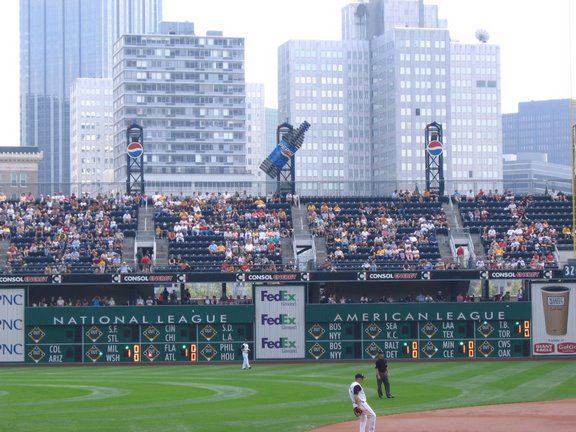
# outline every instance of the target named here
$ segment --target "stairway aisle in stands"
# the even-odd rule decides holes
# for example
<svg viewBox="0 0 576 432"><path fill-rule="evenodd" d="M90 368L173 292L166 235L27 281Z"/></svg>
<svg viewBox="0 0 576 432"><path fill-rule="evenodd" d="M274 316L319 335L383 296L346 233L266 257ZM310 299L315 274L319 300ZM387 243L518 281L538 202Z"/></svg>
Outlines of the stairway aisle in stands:
<svg viewBox="0 0 576 432"><path fill-rule="evenodd" d="M134 268L136 268L135 253L135 238L132 236L125 236L122 243L122 249L121 249L123 261L124 261L128 264Z"/></svg>
<svg viewBox="0 0 576 432"><path fill-rule="evenodd" d="M300 253L296 258L298 261L298 266L300 270L307 270L307 263L311 261L315 262L317 258L314 254L314 247L313 243L314 239L310 231L307 215L307 210L305 205L299 206L292 206L291 209L293 224L293 237L296 253L301 250L308 249Z"/></svg>
<svg viewBox="0 0 576 432"><path fill-rule="evenodd" d="M293 243L293 239L291 237L281 238L281 246L282 264L285 266L291 263L294 264L295 262Z"/></svg>
<svg viewBox="0 0 576 432"><path fill-rule="evenodd" d="M155 240L156 247L156 251L155 266L167 266L169 257L168 246L168 238L164 238Z"/></svg>
<svg viewBox="0 0 576 432"><path fill-rule="evenodd" d="M308 224L306 207L302 205L303 206L292 206L291 209L292 215L294 236L301 236L310 235L309 224Z"/></svg>
<svg viewBox="0 0 576 432"><path fill-rule="evenodd" d="M446 216L447 223L450 230L455 230L463 227L461 216L457 205L452 205L448 202L442 204L442 208Z"/></svg>
<svg viewBox="0 0 576 432"><path fill-rule="evenodd" d="M8 240L0 240L0 269L4 268L7 262L7 251L10 245L10 241Z"/></svg>
<svg viewBox="0 0 576 432"><path fill-rule="evenodd" d="M154 207L140 207L138 215L138 233L145 233L143 232L150 233L148 232L154 233Z"/></svg>
<svg viewBox="0 0 576 432"><path fill-rule="evenodd" d="M437 237L439 250L442 259L446 262L451 261L455 259L450 244L450 233L458 231L462 225L461 218L457 206L455 207L449 202L442 204L442 208L446 216L446 220L448 225L448 233L438 233Z"/></svg>
<svg viewBox="0 0 576 432"><path fill-rule="evenodd" d="M471 237L473 242L476 258L485 261L487 257L486 256L485 249L482 243L481 239L480 234L476 233L471 233Z"/></svg>
<svg viewBox="0 0 576 432"><path fill-rule="evenodd" d="M437 236L438 246L441 258L446 262L453 260L453 256L452 251L450 244L450 234L442 234L438 233Z"/></svg>

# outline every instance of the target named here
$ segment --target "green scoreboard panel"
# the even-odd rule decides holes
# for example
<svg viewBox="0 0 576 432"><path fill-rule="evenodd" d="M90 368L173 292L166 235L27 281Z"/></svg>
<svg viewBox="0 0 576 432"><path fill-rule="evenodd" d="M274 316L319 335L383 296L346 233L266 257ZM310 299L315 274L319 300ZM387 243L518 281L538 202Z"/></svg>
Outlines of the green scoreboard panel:
<svg viewBox="0 0 576 432"><path fill-rule="evenodd" d="M434 359L530 357L531 326L529 304L516 304L504 303L479 305L473 304L453 304L445 303L422 306L413 304L352 306L324 305L309 306L307 312L306 335L306 358L318 360L337 359L375 359L379 352L383 352L386 359ZM311 317L317 318L312 322Z"/></svg>
<svg viewBox="0 0 576 432"><path fill-rule="evenodd" d="M484 321L476 323L475 356L485 358L497 358L528 357L531 353L531 320L502 320L500 321Z"/></svg>
<svg viewBox="0 0 576 432"><path fill-rule="evenodd" d="M181 362L194 363L241 360L240 345L247 340L255 352L255 306L179 306L88 308L26 308L25 345L26 362L39 364L76 363L136 363ZM306 318L302 330L305 334L305 359L316 360L374 359L382 351L386 359L450 359L517 358L531 356L531 309L528 301L502 303L373 304L363 305L306 305Z"/></svg>
<svg viewBox="0 0 576 432"><path fill-rule="evenodd" d="M160 307L158 308L137 308L144 310L155 310L159 313L134 317L132 308L127 315L125 308L114 308L114 312L119 312L112 317L103 315L111 310L101 312L101 315L88 318L77 310L86 308L66 308L68 315L64 318L57 315L60 311L30 311L27 322L36 322L36 324L28 324L25 331L26 363L51 364L71 362L80 363L106 363L201 362L241 360L240 346L245 341L253 344L254 337L253 308L249 308L238 315L239 309L234 309L231 317L243 322L227 322L226 307L220 307L218 315L192 316L184 314L175 308ZM109 324L115 321L122 321L122 324ZM126 321L134 322L126 325Z"/></svg>

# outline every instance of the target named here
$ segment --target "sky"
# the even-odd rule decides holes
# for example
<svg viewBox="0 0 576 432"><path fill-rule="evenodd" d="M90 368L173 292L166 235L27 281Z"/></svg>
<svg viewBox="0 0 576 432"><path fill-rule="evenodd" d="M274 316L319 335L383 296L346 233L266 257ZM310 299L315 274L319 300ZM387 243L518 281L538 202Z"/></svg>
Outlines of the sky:
<svg viewBox="0 0 576 432"><path fill-rule="evenodd" d="M501 46L501 76L502 112L516 112L518 102L523 101L576 97L576 0L424 0L428 4L438 4L440 17L447 20L452 40L475 43L475 31L481 28L488 31L491 43ZM246 81L265 84L267 107L277 107L277 47L289 40L339 40L341 32L341 8L352 1L345 0L164 0L164 21L194 21L196 34L203 35L209 30L221 30L227 36L246 38ZM18 40L19 0L3 0L0 21L0 40L15 42L3 44L3 64L0 82L0 93L3 97L2 122L4 141L1 145L19 145L19 45Z"/></svg>

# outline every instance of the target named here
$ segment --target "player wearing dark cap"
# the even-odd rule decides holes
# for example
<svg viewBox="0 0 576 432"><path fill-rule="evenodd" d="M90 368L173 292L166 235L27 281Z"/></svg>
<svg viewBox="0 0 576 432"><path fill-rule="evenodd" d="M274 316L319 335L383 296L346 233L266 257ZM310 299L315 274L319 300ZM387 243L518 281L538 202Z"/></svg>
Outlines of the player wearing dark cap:
<svg viewBox="0 0 576 432"><path fill-rule="evenodd" d="M360 421L359 428L359 432L375 432L376 414L368 404L367 402L365 393L362 386L365 377L362 373L357 373L354 380L349 387L349 396L352 402L355 415L359 417Z"/></svg>
<svg viewBox="0 0 576 432"><path fill-rule="evenodd" d="M384 353L379 351L378 358L375 363L376 374L377 384L377 390L379 398L381 399L383 398L382 385L384 383L385 390L387 398L394 398L390 390L390 385L388 377L388 366L387 362L384 357Z"/></svg>

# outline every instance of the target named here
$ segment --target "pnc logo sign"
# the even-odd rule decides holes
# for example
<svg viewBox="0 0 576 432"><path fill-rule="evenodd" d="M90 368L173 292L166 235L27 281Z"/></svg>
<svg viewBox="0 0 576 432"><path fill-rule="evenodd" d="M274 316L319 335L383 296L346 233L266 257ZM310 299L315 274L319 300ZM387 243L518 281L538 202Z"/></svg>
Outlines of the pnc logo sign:
<svg viewBox="0 0 576 432"><path fill-rule="evenodd" d="M267 291L261 291L261 302L267 301L272 302L296 302L296 294L287 292L287 291L282 290L275 294L270 293Z"/></svg>
<svg viewBox="0 0 576 432"><path fill-rule="evenodd" d="M261 348L275 349L273 348L280 349L296 349L296 341L281 337L280 339L276 340L271 340L267 338L262 338L261 343Z"/></svg>
<svg viewBox="0 0 576 432"><path fill-rule="evenodd" d="M296 317L291 317L286 314L281 314L276 317L273 317L266 314L261 314L261 325L296 325Z"/></svg>

